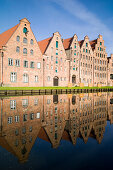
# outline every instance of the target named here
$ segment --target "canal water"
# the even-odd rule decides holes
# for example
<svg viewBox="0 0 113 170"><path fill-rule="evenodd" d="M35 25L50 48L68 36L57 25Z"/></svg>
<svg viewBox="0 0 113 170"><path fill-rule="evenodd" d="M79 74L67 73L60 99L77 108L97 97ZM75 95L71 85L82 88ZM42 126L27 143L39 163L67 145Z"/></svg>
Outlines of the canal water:
<svg viewBox="0 0 113 170"><path fill-rule="evenodd" d="M18 170L22 169L35 170L42 170L46 169L51 170L58 170L62 169L68 170L83 169L92 170L109 169L113 169L113 164L112 166L113 158L113 93L90 93L86 94L68 94L56 95L22 96L5 97L0 98L0 170L11 169Z"/></svg>

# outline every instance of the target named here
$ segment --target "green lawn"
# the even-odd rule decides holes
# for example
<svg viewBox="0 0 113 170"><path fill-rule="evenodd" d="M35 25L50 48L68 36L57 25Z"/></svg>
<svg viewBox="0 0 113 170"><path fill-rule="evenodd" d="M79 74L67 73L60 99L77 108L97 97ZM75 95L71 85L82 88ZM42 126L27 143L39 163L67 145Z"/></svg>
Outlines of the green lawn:
<svg viewBox="0 0 113 170"><path fill-rule="evenodd" d="M102 88L96 87L0 87L0 90L38 90L41 89L39 90L44 89L100 89L109 88L113 88L113 86L108 86L104 87L100 87Z"/></svg>

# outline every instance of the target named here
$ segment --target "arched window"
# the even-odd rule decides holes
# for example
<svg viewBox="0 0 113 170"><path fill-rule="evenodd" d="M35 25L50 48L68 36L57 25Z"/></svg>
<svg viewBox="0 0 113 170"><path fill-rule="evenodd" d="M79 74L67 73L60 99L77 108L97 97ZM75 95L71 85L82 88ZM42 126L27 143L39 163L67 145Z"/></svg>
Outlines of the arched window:
<svg viewBox="0 0 113 170"><path fill-rule="evenodd" d="M30 44L34 45L32 44L34 44L33 39L31 39Z"/></svg>
<svg viewBox="0 0 113 170"><path fill-rule="evenodd" d="M16 39L19 43L20 40L20 36L17 36Z"/></svg>
<svg viewBox="0 0 113 170"><path fill-rule="evenodd" d="M23 39L23 43L27 44L27 38L24 37Z"/></svg>
<svg viewBox="0 0 113 170"><path fill-rule="evenodd" d="M27 49L25 47L23 50L23 54L27 54Z"/></svg>
<svg viewBox="0 0 113 170"><path fill-rule="evenodd" d="M33 50L31 48L30 53L32 56L33 54Z"/></svg>
<svg viewBox="0 0 113 170"><path fill-rule="evenodd" d="M18 52L20 52L20 47L18 45L16 48L16 52L20 53Z"/></svg>
<svg viewBox="0 0 113 170"><path fill-rule="evenodd" d="M24 73L26 74L23 74L23 81L24 83L28 83L29 79L29 78L28 74Z"/></svg>

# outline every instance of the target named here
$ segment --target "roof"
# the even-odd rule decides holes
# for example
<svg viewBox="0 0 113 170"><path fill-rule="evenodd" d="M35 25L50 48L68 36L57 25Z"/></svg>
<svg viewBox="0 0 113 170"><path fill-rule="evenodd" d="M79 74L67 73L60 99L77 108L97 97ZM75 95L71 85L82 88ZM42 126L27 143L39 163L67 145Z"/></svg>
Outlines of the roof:
<svg viewBox="0 0 113 170"><path fill-rule="evenodd" d="M82 41L78 41L78 42L80 46L80 49L82 45L84 41L85 40L80 40Z"/></svg>
<svg viewBox="0 0 113 170"><path fill-rule="evenodd" d="M64 45L64 49L69 49L70 46L73 39L73 37L66 39L64 39L63 44Z"/></svg>
<svg viewBox="0 0 113 170"><path fill-rule="evenodd" d="M42 53L43 54L44 54L48 46L49 45L52 38L51 36L50 38L48 38L38 42L38 44Z"/></svg>
<svg viewBox="0 0 113 170"><path fill-rule="evenodd" d="M0 49L4 48L2 47L5 46L8 41L11 37L19 25L18 23L17 25L13 27L10 29L9 29L1 34L0 35Z"/></svg>
<svg viewBox="0 0 113 170"><path fill-rule="evenodd" d="M97 44L97 39L90 41L90 44L93 50L95 49L95 45Z"/></svg>

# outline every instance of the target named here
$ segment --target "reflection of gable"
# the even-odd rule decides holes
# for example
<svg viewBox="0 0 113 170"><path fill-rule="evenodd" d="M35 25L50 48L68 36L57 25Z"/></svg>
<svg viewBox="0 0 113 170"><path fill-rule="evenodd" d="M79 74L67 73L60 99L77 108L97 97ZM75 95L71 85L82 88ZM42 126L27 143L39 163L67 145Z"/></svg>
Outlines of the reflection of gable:
<svg viewBox="0 0 113 170"><path fill-rule="evenodd" d="M5 138L5 136L0 136L0 146L7 150L9 152L16 156L17 156L15 152L11 146L10 146Z"/></svg>
<svg viewBox="0 0 113 170"><path fill-rule="evenodd" d="M41 128L38 134L38 136L39 138L51 143L51 142L44 128Z"/></svg>

